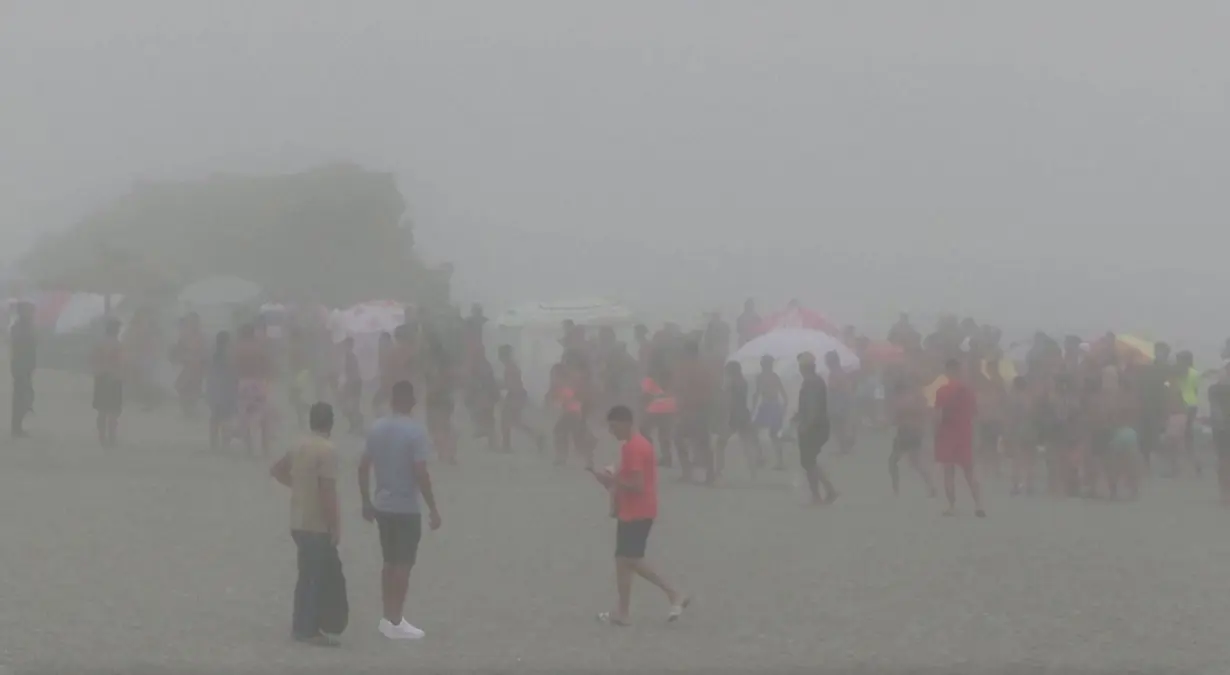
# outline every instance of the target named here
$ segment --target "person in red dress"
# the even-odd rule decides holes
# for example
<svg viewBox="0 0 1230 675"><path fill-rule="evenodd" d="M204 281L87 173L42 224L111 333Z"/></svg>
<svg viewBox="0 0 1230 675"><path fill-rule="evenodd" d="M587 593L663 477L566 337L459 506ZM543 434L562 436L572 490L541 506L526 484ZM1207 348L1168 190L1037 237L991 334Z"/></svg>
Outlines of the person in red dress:
<svg viewBox="0 0 1230 675"><path fill-rule="evenodd" d="M944 484L948 505L945 515L954 515L956 498L955 477L956 468L960 467L975 503L977 517L985 517L978 483L973 470L973 426L977 411L975 390L963 379L961 364L957 359L951 359L946 362L945 370L948 381L936 392L934 405L938 415L934 445L935 459L943 468Z"/></svg>

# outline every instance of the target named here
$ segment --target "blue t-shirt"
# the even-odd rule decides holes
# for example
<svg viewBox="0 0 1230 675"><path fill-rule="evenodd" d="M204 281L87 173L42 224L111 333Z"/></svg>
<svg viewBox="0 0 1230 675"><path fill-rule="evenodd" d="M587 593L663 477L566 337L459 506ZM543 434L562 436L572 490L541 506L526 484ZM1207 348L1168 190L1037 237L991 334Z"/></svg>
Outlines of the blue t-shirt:
<svg viewBox="0 0 1230 675"><path fill-rule="evenodd" d="M418 461L426 461L430 453L427 433L421 424L408 417L397 415L382 417L374 423L367 434L365 452L372 462L375 476L375 493L372 499L372 505L378 512L396 514L420 514L419 492L412 465Z"/></svg>

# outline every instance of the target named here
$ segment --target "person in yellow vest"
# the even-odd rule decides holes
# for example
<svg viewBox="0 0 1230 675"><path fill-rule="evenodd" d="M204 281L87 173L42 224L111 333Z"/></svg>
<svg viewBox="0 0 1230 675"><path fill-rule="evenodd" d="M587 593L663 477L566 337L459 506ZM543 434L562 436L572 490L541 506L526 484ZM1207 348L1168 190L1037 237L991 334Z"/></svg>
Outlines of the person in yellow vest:
<svg viewBox="0 0 1230 675"><path fill-rule="evenodd" d="M1198 476L1202 474L1202 465L1194 447L1194 426L1200 400L1200 391L1203 379L1202 375L1194 366L1194 358L1191 351L1180 351L1176 356L1176 369L1174 386L1178 386L1185 408L1186 415L1183 439L1183 448L1184 454L1193 465Z"/></svg>

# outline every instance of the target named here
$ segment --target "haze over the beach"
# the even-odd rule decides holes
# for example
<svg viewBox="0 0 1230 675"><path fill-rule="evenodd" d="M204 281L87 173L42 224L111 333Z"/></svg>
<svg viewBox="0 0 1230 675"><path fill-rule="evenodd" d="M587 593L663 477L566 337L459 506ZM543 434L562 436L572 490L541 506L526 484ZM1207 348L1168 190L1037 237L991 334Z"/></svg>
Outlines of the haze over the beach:
<svg viewBox="0 0 1230 675"><path fill-rule="evenodd" d="M794 295L846 321L885 326L898 309L960 311L1025 332L1035 327L1092 332L1108 328L1218 336L1230 328L1209 313L1229 275L1223 264L1230 154L1228 8L1225 3L1116 1L1017 3L931 2L448 2L142 1L76 2L17 0L0 9L6 141L0 154L0 244L13 259L42 231L65 227L141 179L180 179L216 171L287 172L336 158L397 172L426 257L457 263L459 296L495 305L570 295L617 295L634 306L679 313L707 306L733 307L747 293L774 305Z"/></svg>

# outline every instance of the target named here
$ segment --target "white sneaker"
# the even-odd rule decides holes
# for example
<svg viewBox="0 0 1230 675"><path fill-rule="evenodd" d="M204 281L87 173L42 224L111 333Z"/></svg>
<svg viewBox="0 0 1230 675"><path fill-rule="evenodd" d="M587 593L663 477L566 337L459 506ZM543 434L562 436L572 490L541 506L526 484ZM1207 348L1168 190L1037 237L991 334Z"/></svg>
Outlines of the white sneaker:
<svg viewBox="0 0 1230 675"><path fill-rule="evenodd" d="M387 638L393 640L414 640L422 638L424 634L416 628L413 633L404 627L408 625L403 618L401 624L394 624L386 619L382 618L379 623L378 627L381 634Z"/></svg>
<svg viewBox="0 0 1230 675"><path fill-rule="evenodd" d="M403 617L400 623L397 627L398 629L407 633L413 637L413 639L420 639L425 637L425 632L417 627L411 624Z"/></svg>

